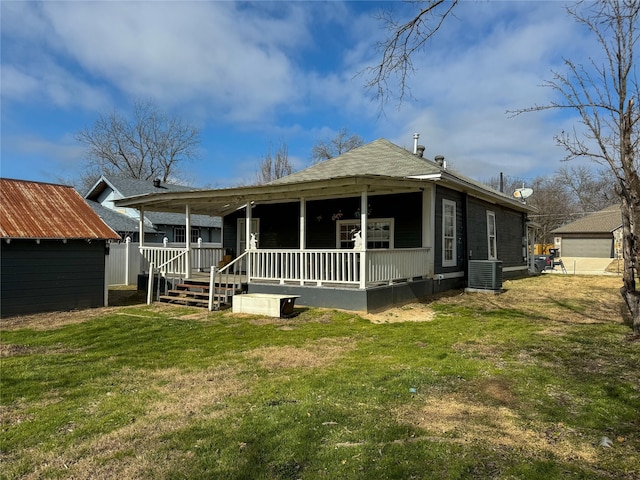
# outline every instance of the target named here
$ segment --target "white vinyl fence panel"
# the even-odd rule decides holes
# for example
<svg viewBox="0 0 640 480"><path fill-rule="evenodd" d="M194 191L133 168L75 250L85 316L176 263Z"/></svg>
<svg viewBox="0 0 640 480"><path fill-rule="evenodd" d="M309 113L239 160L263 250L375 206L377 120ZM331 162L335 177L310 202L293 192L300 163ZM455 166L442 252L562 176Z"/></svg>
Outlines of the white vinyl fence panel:
<svg viewBox="0 0 640 480"><path fill-rule="evenodd" d="M111 243L108 259L108 285L128 285L137 284L138 274L147 273L149 269L149 258L157 265L164 263L169 257L165 256L185 248L184 243L162 243L144 244L143 251L150 257L145 259L138 243L133 243L128 238L126 243ZM200 242L192 244L191 259L191 266L194 271L208 271L212 265L217 266L223 257L224 251L219 244Z"/></svg>
<svg viewBox="0 0 640 480"><path fill-rule="evenodd" d="M108 273L109 285L127 285L136 284L138 274L141 273L141 265L142 257L139 250L138 244L128 241L125 243L112 243L109 248L108 265Z"/></svg>

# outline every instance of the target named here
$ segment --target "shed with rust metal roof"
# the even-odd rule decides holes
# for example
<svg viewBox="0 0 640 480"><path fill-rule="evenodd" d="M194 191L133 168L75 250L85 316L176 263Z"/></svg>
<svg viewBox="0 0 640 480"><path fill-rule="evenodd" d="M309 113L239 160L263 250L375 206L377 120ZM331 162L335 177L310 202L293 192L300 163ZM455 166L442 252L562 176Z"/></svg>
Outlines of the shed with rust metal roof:
<svg viewBox="0 0 640 480"><path fill-rule="evenodd" d="M72 187L54 184L10 179L0 179L0 286L0 318L15 315L97 307L107 305L106 256L108 252L108 241L121 239L112 229L107 226L93 210Z"/></svg>
<svg viewBox="0 0 640 480"><path fill-rule="evenodd" d="M0 238L7 239L86 239L119 240L119 236L109 227L105 223L72 187L54 184L0 178Z"/></svg>

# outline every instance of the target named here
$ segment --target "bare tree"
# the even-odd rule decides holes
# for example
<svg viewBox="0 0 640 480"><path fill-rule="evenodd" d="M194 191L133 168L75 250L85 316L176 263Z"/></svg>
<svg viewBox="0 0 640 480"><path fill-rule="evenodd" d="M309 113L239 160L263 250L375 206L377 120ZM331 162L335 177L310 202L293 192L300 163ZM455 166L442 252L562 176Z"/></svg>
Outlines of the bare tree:
<svg viewBox="0 0 640 480"><path fill-rule="evenodd" d="M633 54L638 42L638 23L640 15L640 0L600 0L596 2L579 2L575 5L567 8L569 14L595 36L605 57L601 62L591 58L586 65L565 59L566 73L552 72L552 79L544 84L558 94L559 100L543 105L517 111L512 113L534 112L550 109L571 109L579 115L582 131L563 132L556 137L557 142L566 149L567 159L586 158L602 165L608 166L615 181L618 199L621 205L623 232L623 253L624 265L622 295L628 308L634 333L640 335L640 294L636 285L636 277L639 273L640 233L640 178L638 174L638 149L640 137L640 110L638 104L640 91L635 69Z"/></svg>
<svg viewBox="0 0 640 480"><path fill-rule="evenodd" d="M358 134L351 134L347 128L343 128L331 139L318 141L312 148L312 162L316 163L330 159L340 155L360 146L364 145L364 141Z"/></svg>
<svg viewBox="0 0 640 480"><path fill-rule="evenodd" d="M283 141L281 141L274 155L272 145L270 145L268 150L264 157L260 161L256 175L256 184L264 184L285 176L289 175L294 171L288 157L288 145Z"/></svg>
<svg viewBox="0 0 640 480"><path fill-rule="evenodd" d="M132 116L128 117L115 111L109 114L101 115L92 127L82 130L76 134L76 139L85 146L88 160L87 174L95 176L103 173L137 179L145 180L159 178L165 183L170 176L177 174L179 163L195 158L200 140L199 130L177 117L170 116L160 111L156 105L148 101L134 101Z"/></svg>
<svg viewBox="0 0 640 480"><path fill-rule="evenodd" d="M582 213L588 213L598 211L608 206L617 201L617 196L615 192L615 182L613 181L609 172L601 170L593 170L584 165L573 165L561 167L557 170L554 177L557 184L568 190Z"/></svg>
<svg viewBox="0 0 640 480"><path fill-rule="evenodd" d="M389 10L380 14L379 18L388 34L387 38L376 46L381 53L381 60L378 64L365 70L371 77L364 85L370 90L374 90L377 98L383 106L392 95L393 88L389 86L390 79L395 78L399 87L397 97L400 104L408 93L407 79L414 71L412 56L424 48L426 42L433 37L440 28L445 20L453 11L460 0L419 0L412 2L421 5L417 15L407 21L398 21Z"/></svg>
<svg viewBox="0 0 640 480"><path fill-rule="evenodd" d="M564 224L579 218L583 213L579 207L578 203L568 188L554 177L542 176L537 177L531 181L526 181L520 178L503 177L503 192L510 195L518 189L524 187L533 189L533 193L525 202L536 209L535 213L529 214L529 217L539 225L537 235L538 241L544 244L553 242L553 236L551 232ZM492 178L484 182L494 189L499 190L500 178Z"/></svg>

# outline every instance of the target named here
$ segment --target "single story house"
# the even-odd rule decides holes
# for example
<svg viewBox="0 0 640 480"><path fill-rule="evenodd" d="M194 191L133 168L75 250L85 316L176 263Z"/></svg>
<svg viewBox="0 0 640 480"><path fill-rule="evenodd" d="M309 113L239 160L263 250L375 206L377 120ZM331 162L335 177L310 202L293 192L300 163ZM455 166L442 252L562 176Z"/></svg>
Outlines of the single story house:
<svg viewBox="0 0 640 480"><path fill-rule="evenodd" d="M553 230L555 248L559 248L561 256L570 257L615 258L617 254L621 253L622 245L622 219L620 205L616 204L592 213L572 222Z"/></svg>
<svg viewBox="0 0 640 480"><path fill-rule="evenodd" d="M532 268L533 232L527 218L532 208L522 202L448 169L442 156L432 160L423 157L424 148L414 143L414 153L383 139L379 139L344 154L264 185L184 192L150 193L115 201L117 208L135 208L144 211L184 212L187 218L193 213L219 215L223 220L222 247L236 259L232 264L246 275L246 290L250 293L273 293L301 295L299 304L371 311L450 289L466 287L500 289L503 278L527 275Z"/></svg>
<svg viewBox="0 0 640 480"><path fill-rule="evenodd" d="M113 176L102 175L86 194L85 198L103 220L123 238L130 237L133 242L139 242L139 212L135 209L115 207L114 201L121 198L151 193L191 191L192 187L167 183L163 183L158 180L142 180ZM164 212L155 212L149 211L144 214L144 240L149 243L162 243L165 237L169 243L185 243L186 233L184 215ZM204 243L221 243L221 221L220 217L208 215L191 215L191 242L196 243L200 237ZM102 205L102 209L96 208L96 204ZM113 214L103 211L109 209Z"/></svg>
<svg viewBox="0 0 640 480"><path fill-rule="evenodd" d="M105 279L105 259L108 252L108 242L121 240L119 236L103 222L72 187L45 183L0 178L0 317L41 312L77 309L106 306L108 290Z"/></svg>

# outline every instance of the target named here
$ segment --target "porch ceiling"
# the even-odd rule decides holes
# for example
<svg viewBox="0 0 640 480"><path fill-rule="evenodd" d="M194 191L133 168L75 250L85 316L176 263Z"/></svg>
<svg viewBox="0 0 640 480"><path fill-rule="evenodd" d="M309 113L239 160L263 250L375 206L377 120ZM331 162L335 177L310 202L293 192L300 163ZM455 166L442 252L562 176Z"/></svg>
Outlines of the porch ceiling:
<svg viewBox="0 0 640 480"><path fill-rule="evenodd" d="M262 203L274 203L299 200L303 198L310 200L361 195L365 191L370 195L398 193L416 191L429 185L434 179L416 179L370 175L339 177L325 180L309 181L292 184L270 184L254 186L166 193L154 193L130 197L114 201L117 207L143 208L147 211L154 211L183 213L189 204L191 214L223 216L240 208L249 202Z"/></svg>

